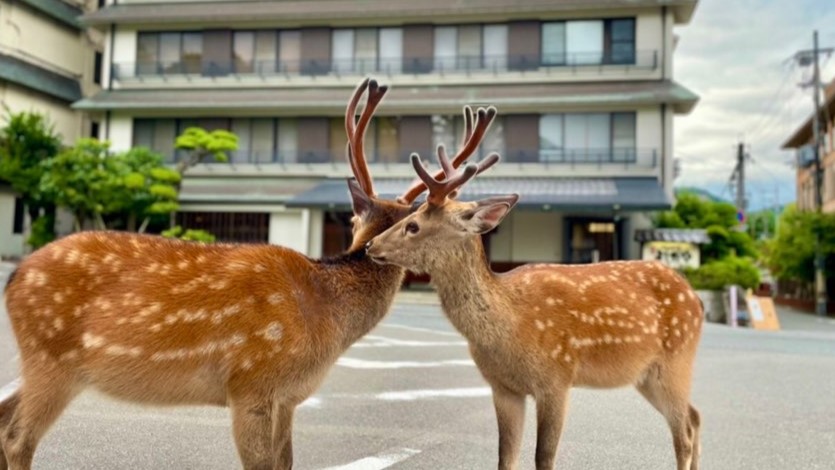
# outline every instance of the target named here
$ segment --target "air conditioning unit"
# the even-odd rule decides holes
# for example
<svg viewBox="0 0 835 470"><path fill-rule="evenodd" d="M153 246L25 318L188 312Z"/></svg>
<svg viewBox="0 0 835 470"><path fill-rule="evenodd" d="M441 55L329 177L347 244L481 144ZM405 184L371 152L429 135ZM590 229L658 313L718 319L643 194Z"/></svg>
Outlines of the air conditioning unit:
<svg viewBox="0 0 835 470"><path fill-rule="evenodd" d="M806 145L797 149L797 166L800 168L806 168L814 164L815 158L815 150L813 145Z"/></svg>

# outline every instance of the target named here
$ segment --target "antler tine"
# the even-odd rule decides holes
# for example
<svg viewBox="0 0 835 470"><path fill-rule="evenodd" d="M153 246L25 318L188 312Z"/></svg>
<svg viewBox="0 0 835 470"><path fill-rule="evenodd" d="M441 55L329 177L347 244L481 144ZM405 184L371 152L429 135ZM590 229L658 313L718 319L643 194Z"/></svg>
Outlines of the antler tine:
<svg viewBox="0 0 835 470"><path fill-rule="evenodd" d="M462 148L451 162L445 152L445 148L441 143L437 150L438 156L442 169L435 174L434 179L451 176L456 168L460 166L474 151L480 143L497 113L496 107L490 106L486 108L479 108L475 114L470 106L464 106L465 131L464 142ZM429 187L431 193L431 186L427 185L421 177L413 183L397 200L402 203L410 203ZM485 166L480 172L485 170L498 161L487 162L492 158L492 154L484 159Z"/></svg>
<svg viewBox="0 0 835 470"><path fill-rule="evenodd" d="M468 164L462 171L455 175L441 181L429 174L417 153L412 153L410 156L411 163L419 177L430 191L426 201L435 206L442 205L448 194L455 191L478 173L478 166L474 164Z"/></svg>
<svg viewBox="0 0 835 470"><path fill-rule="evenodd" d="M364 141L365 133L375 110L388 90L388 86L379 86L376 80L366 79L358 88L352 100L346 113L346 132L348 132L349 146L348 155L351 168L361 187L368 195L375 196L372 179L370 175L364 150ZM356 107L361 96L367 90L367 99L358 123L355 123Z"/></svg>

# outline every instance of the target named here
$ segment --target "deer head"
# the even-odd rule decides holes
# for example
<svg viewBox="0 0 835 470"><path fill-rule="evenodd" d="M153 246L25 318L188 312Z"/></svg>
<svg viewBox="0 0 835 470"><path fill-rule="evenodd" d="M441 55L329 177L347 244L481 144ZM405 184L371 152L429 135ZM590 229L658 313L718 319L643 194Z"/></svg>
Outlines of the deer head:
<svg viewBox="0 0 835 470"><path fill-rule="evenodd" d="M494 229L518 201L518 195L497 196L474 202L462 202L455 199L460 188L468 181L497 163L501 157L493 152L477 164L469 164L460 170L455 170L455 163L464 161L475 151L496 114L495 108L479 109L473 126L473 111L465 106L465 128L464 145L451 162L442 143L437 149L437 155L442 171L434 177L425 169L418 154L412 154L410 158L421 185L430 188L426 202L414 212L366 244L369 256L376 262L396 265L418 272L431 271L433 264L454 258L456 250L466 249L466 243L480 235Z"/></svg>
<svg viewBox="0 0 835 470"><path fill-rule="evenodd" d="M353 241L349 251L354 251L362 247L369 240L403 218L413 209L411 204L418 195L425 190L425 186L413 186L395 201L380 199L375 193L364 150L364 138L374 112L388 90L388 86L380 86L374 79L365 79L356 89L346 109L345 120L346 133L348 137L347 157L354 176L347 181L352 202L353 214L352 221ZM359 119L356 118L357 108L362 98L367 93L367 97Z"/></svg>

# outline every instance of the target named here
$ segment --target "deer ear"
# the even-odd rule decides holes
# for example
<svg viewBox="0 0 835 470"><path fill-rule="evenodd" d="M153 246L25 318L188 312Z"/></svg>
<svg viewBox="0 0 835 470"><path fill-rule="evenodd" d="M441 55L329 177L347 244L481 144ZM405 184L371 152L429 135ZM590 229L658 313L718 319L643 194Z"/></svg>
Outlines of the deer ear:
<svg viewBox="0 0 835 470"><path fill-rule="evenodd" d="M361 217L370 210L372 203L370 198L360 186L355 178L349 178L347 181L352 201L352 206L354 214Z"/></svg>
<svg viewBox="0 0 835 470"><path fill-rule="evenodd" d="M494 197L478 201L474 207L464 212L459 216L464 230L471 233L482 234L490 231L500 224L503 219L515 205L517 203L519 196L515 194L510 195Z"/></svg>

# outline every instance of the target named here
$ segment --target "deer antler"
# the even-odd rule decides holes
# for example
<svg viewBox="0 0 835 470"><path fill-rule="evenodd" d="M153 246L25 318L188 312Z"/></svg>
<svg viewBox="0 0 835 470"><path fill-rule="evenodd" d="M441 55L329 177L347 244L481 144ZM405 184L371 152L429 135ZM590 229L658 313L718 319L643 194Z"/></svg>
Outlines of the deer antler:
<svg viewBox="0 0 835 470"><path fill-rule="evenodd" d="M376 80L367 78L356 89L353 96L346 109L345 122L346 133L348 137L347 154L352 171L363 191L370 196L376 196L364 152L364 141L365 133L376 108L388 90L387 85L379 86ZM358 123L356 119L356 109L362 96L368 91L366 102Z"/></svg>
<svg viewBox="0 0 835 470"><path fill-rule="evenodd" d="M442 170L436 173L434 177L429 175L423 166L418 155L413 153L410 157L412 164L421 179L415 181L397 200L407 205L429 187L430 193L427 200L433 199L439 204L472 177L488 168L497 162L499 158L498 154L491 154L477 165L468 165L460 175L454 175L455 169L471 156L483 139L497 112L495 107L479 108L474 115L472 107L464 106L465 131L461 148L451 162L447 157L444 145L440 144L437 149L438 157ZM460 177L466 175L470 166L475 167L475 172L462 180ZM445 185L449 186L449 191L441 187ZM442 176L445 180L439 180ZM435 196L436 193L443 196Z"/></svg>

